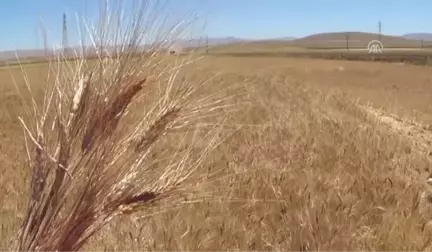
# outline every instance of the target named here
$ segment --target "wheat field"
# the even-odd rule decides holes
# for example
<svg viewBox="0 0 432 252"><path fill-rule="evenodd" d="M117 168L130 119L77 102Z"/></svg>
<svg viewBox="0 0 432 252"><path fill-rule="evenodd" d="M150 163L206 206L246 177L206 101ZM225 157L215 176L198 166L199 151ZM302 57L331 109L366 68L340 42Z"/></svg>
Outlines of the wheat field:
<svg viewBox="0 0 432 252"><path fill-rule="evenodd" d="M387 64L298 59L212 57L208 56L185 67L183 74L190 85L208 84L200 92L204 95L219 93L225 97L231 97L236 109L227 113L222 126L215 123L214 117L203 118L204 127L218 128L218 134L224 139L200 165L200 178L206 178L196 185L196 196L181 196L176 205L160 202L157 206L117 217L93 236L85 246L84 250L263 250L270 251L292 250L301 251L334 250L423 250L432 249L427 202L422 201L421 194L425 191L431 165L430 149L432 137L431 116L432 80L427 67ZM24 87L24 77L19 67L0 69L0 119L1 123L0 160L0 227L0 250L8 249L24 218L27 206L30 174L26 164L23 130L18 119L24 108L12 83L14 78L19 87ZM48 69L47 64L24 65L36 100L41 100ZM154 154L176 145L179 140L174 136L168 138ZM204 148L206 139L198 137L195 148Z"/></svg>

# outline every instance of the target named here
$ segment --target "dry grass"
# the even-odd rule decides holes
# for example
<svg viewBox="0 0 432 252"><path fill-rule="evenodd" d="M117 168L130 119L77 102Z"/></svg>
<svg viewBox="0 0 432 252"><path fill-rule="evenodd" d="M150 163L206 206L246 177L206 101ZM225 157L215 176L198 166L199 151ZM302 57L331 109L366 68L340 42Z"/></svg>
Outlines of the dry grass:
<svg viewBox="0 0 432 252"><path fill-rule="evenodd" d="M415 127L399 118L411 115L411 108L423 112L415 119L428 124L428 96L422 94L431 89L422 82L428 78L426 68L349 62L340 67L339 62L306 60L207 58L184 66L183 71L178 73L179 57L171 58L131 59L127 53L123 56L94 62L63 63L49 67L42 64L25 66L25 76L18 67L0 71L1 86L0 113L1 140L0 191L3 203L0 207L0 249L7 249L21 227L15 249L22 250L300 250L432 250L430 222L431 218L429 187L424 183L430 171L431 157L422 153L430 147L431 129ZM385 108L381 115L364 105L368 101ZM20 90L32 90L19 96L12 85L14 81ZM409 89L405 84L406 76L412 76ZM388 85L399 87L388 93ZM399 117L385 115L391 111L397 113ZM27 113L23 121L17 118Z"/></svg>

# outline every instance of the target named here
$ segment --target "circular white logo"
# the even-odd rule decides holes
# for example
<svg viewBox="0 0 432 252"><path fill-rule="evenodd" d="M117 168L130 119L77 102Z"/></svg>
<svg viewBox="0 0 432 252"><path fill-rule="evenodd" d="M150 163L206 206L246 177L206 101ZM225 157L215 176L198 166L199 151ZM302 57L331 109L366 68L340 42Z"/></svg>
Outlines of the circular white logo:
<svg viewBox="0 0 432 252"><path fill-rule="evenodd" d="M367 48L369 53L372 54L378 54L382 53L383 49L384 49L383 44L378 40L373 40L368 43L368 47Z"/></svg>

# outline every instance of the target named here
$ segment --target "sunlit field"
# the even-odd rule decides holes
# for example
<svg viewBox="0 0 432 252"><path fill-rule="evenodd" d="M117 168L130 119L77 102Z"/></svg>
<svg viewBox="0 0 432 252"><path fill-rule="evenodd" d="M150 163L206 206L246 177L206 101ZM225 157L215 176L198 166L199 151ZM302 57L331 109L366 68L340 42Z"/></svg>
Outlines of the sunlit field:
<svg viewBox="0 0 432 252"><path fill-rule="evenodd" d="M194 194L183 195L176 191L167 198L175 203L160 200L131 214L116 217L92 237L83 249L90 250L294 250L298 251L327 250L427 250L432 249L430 228L427 224L431 216L428 199L422 199L421 194L427 190L425 183L430 173L432 131L432 80L427 67L401 65L382 63L260 57L241 58L217 56L207 56L186 66L177 79L194 86L205 84L194 96L209 97L215 94L229 99L230 107L222 108L222 113L198 118L203 132L196 137L190 156L198 155L209 143L205 132L215 131L220 140L196 168L197 176L191 176ZM17 233L25 216L29 194L29 168L23 128L17 117L24 114L25 108L15 88L13 78L20 90L25 89L23 74L18 66L0 69L0 156L0 193L1 197L0 216L0 249L6 250ZM29 64L24 66L36 102L42 102L48 70L48 64ZM151 158L176 149L186 131L175 131L166 135L152 150ZM149 109L146 105L157 91L150 79L142 91L141 106L134 106L132 113ZM28 94L23 94L24 99L30 99ZM35 155L33 146L30 155ZM181 56L171 60L180 60Z"/></svg>

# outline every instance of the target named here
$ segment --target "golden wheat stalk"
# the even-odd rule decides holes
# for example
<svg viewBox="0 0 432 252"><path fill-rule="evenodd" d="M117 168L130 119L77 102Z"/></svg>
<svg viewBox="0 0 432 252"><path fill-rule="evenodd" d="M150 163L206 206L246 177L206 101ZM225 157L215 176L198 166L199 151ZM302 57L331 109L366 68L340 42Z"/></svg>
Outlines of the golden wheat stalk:
<svg viewBox="0 0 432 252"><path fill-rule="evenodd" d="M21 251L78 251L91 236L116 216L159 204L166 198L175 199L207 175L196 172L202 164L204 156L217 145L218 131L204 135L209 144L197 154L194 145L198 138L197 123L207 117L222 118L228 105L223 97L212 95L201 98L196 91L201 85L186 81L179 81L175 78L185 61L173 65L154 52L164 49L157 46L150 48L151 53L142 53L139 47L149 26L139 15L147 8L145 1L135 1L133 9L137 11L126 29L119 29L123 17L108 14L104 9L100 16L106 18L92 35L93 47L99 57L94 60L86 59L85 54L76 62L63 61L65 55L58 57L52 65L54 81L47 86L42 108L38 107L33 99L34 110L27 109L27 120L20 118L25 131L32 143L27 146L28 153L35 152L31 160L31 174L30 195L26 217L19 232L15 249ZM169 29L162 38L164 42L175 31ZM172 143L178 138L183 139L177 149ZM114 45L114 52L104 51L109 44ZM160 151L156 148L159 144L170 151ZM175 136L173 129L186 134ZM155 97L148 101L143 97Z"/></svg>

